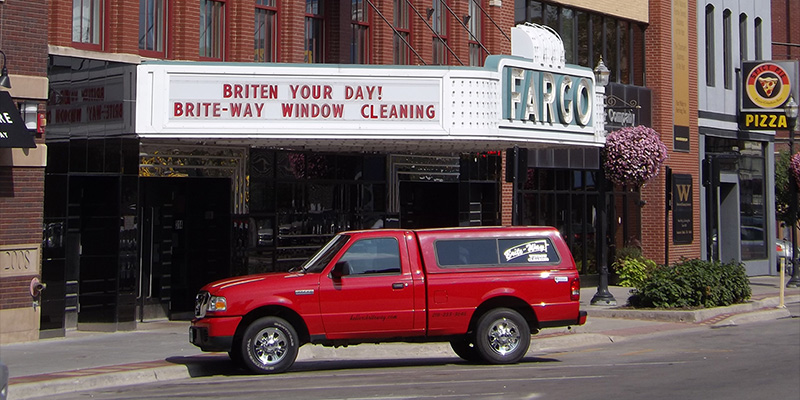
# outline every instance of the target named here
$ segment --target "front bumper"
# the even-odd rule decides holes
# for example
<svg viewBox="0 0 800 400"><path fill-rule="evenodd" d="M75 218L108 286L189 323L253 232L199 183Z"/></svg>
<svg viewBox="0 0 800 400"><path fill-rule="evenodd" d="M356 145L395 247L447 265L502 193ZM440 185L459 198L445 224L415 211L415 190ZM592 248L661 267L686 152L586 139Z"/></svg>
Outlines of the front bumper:
<svg viewBox="0 0 800 400"><path fill-rule="evenodd" d="M227 317L194 319L189 331L189 342L207 352L227 352L231 350L233 342L233 338L239 323L242 317Z"/></svg>

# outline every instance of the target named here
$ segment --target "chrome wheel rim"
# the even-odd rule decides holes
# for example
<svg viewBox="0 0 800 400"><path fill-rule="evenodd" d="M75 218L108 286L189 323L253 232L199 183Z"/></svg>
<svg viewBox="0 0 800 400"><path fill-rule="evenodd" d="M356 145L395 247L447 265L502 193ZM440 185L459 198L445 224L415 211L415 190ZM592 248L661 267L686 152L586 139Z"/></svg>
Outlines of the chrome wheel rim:
<svg viewBox="0 0 800 400"><path fill-rule="evenodd" d="M519 345L520 339L521 337L519 328L516 323L509 319L505 318L501 318L492 323L487 336L489 347L496 353L503 356L513 352Z"/></svg>
<svg viewBox="0 0 800 400"><path fill-rule="evenodd" d="M279 329L272 327L268 327L258 332L253 343L253 353L260 362L265 365L272 365L278 363L284 358L287 353L288 347L288 339L284 332Z"/></svg>

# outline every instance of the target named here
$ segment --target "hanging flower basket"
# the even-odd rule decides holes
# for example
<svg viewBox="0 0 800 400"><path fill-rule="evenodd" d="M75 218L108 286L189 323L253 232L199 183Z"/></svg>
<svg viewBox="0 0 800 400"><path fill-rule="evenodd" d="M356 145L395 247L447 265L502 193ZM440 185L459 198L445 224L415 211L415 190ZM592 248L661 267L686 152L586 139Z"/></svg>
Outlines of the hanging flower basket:
<svg viewBox="0 0 800 400"><path fill-rule="evenodd" d="M604 168L607 178L616 184L637 187L657 176L660 168L667 158L667 148L656 131L648 127L640 125L635 127L627 127L609 133L603 152L604 156Z"/></svg>
<svg viewBox="0 0 800 400"><path fill-rule="evenodd" d="M800 152L794 154L791 158L790 165L790 169L796 185L800 188Z"/></svg>

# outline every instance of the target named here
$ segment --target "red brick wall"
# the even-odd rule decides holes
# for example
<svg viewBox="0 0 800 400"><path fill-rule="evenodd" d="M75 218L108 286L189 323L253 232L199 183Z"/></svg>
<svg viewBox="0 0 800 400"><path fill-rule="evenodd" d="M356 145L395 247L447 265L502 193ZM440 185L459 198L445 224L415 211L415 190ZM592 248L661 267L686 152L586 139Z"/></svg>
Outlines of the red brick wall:
<svg viewBox="0 0 800 400"><path fill-rule="evenodd" d="M41 242L42 234L43 202L44 180L43 168L0 167L0 245L37 243Z"/></svg>
<svg viewBox="0 0 800 400"><path fill-rule="evenodd" d="M8 0L0 6L2 10L2 42L0 42L0 49L5 52L7 59L7 65L9 73L18 75L41 76L47 76L47 31L43 28L47 22L47 14L41 11L46 8L47 0Z"/></svg>
<svg viewBox="0 0 800 400"><path fill-rule="evenodd" d="M774 44L772 47L772 58L775 60L800 60L800 2L793 0L771 0L772 38L773 43L779 43L792 44L795 46L789 46L781 44Z"/></svg>
<svg viewBox="0 0 800 400"><path fill-rule="evenodd" d="M777 60L800 60L800 2L793 0L771 0L772 38L773 43L781 43L772 45L772 59ZM776 131L776 151L788 150L788 131ZM799 76L794 79L800 79Z"/></svg>
<svg viewBox="0 0 800 400"><path fill-rule="evenodd" d="M511 54L510 31L514 25L514 2L506 1L502 3L502 7L490 6L486 2L482 5L494 22L494 24L487 18L484 22L483 28L486 41L485 45L491 54ZM499 29L493 25L497 24L502 29Z"/></svg>
<svg viewBox="0 0 800 400"><path fill-rule="evenodd" d="M31 307L32 305L33 298L30 294L30 283L33 276L20 276L18 277L11 277L0 280L0 310L10 309Z"/></svg>
<svg viewBox="0 0 800 400"><path fill-rule="evenodd" d="M107 13L109 20L107 34L108 52L117 53L138 53L139 23L139 3L127 0L109 0L110 7Z"/></svg>
<svg viewBox="0 0 800 400"><path fill-rule="evenodd" d="M646 81L653 94L653 128L661 134L661 139L669 148L669 158L665 164L673 168L673 173L692 175L693 185L693 229L695 233L695 239L692 244L679 246L672 243L672 214L668 219L669 232L665 232L665 171L663 167L657 178L647 183L642 189L642 199L647 203L642 209L642 242L644 255L660 263L664 262L665 246L665 234L669 235L669 258L672 263L681 257L700 258L700 193L701 183L699 173L699 133L697 129L697 116L698 104L697 91L692 89L697 87L697 53L693 50L697 48L696 0L688 0L689 22L688 27L689 45L689 78L690 152L673 152L673 85L672 22L672 0L651 0L650 5L650 24L646 32L647 42L647 64Z"/></svg>
<svg viewBox="0 0 800 400"><path fill-rule="evenodd" d="M302 63L304 60L304 35L300 33L304 31L305 1L279 1L278 21L279 49L278 59L280 62L297 63Z"/></svg>

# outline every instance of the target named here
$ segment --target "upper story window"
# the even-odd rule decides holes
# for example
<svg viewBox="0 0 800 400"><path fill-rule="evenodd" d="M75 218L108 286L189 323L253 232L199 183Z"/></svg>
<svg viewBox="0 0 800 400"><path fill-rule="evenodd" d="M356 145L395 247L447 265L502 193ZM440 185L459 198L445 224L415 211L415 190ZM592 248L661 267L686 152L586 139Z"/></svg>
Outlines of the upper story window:
<svg viewBox="0 0 800 400"><path fill-rule="evenodd" d="M354 64L365 64L369 63L370 35L369 7L366 0L351 0L351 17L352 37L350 47L350 62Z"/></svg>
<svg viewBox="0 0 800 400"><path fill-rule="evenodd" d="M310 63L320 63L324 62L323 51L323 13L322 0L306 0L305 21L304 52L305 50L305 62Z"/></svg>
<svg viewBox="0 0 800 400"><path fill-rule="evenodd" d="M595 67L601 57L611 72L610 82L643 86L645 74L645 42L644 38L645 26L637 22L609 16L560 4L562 2L539 0L517 0L515 4L515 23L520 24L527 22L548 26L558 33L564 45L566 62L591 68Z"/></svg>
<svg viewBox="0 0 800 400"><path fill-rule="evenodd" d="M715 86L715 39L714 6L710 4L705 7L705 61L706 83L707 86L711 87Z"/></svg>
<svg viewBox="0 0 800 400"><path fill-rule="evenodd" d="M748 19L746 14L740 14L739 23L739 38L740 56L740 60L748 60L748 33L747 35L748 28L748 24L747 26Z"/></svg>
<svg viewBox="0 0 800 400"><path fill-rule="evenodd" d="M255 62L277 62L277 9L276 0L256 0L255 8L254 59Z"/></svg>
<svg viewBox="0 0 800 400"><path fill-rule="evenodd" d="M101 47L103 20L103 0L73 0L72 31L72 42L88 45L91 47Z"/></svg>
<svg viewBox="0 0 800 400"><path fill-rule="evenodd" d="M223 60L224 56L224 52L226 28L225 1L205 0L201 0L200 5L200 27L199 54L201 58L213 60Z"/></svg>
<svg viewBox="0 0 800 400"><path fill-rule="evenodd" d="M159 57L164 57L164 52L166 25L165 19L166 13L165 0L139 0L139 48L143 54Z"/></svg>
<svg viewBox="0 0 800 400"><path fill-rule="evenodd" d="M482 66L487 55L488 55L481 44L482 40L482 17L478 2L470 0L469 3L469 9L467 25L469 29L469 36L470 66Z"/></svg>
<svg viewBox="0 0 800 400"><path fill-rule="evenodd" d="M763 51L762 40L763 40L762 33L763 35L762 28L762 18L756 18L754 27L755 27L754 37L755 41L755 59L759 60L763 59Z"/></svg>
<svg viewBox="0 0 800 400"><path fill-rule="evenodd" d="M409 8L408 0L394 0L394 19L393 24L397 33L393 38L393 63L399 65L410 65L411 57L410 39Z"/></svg>
<svg viewBox="0 0 800 400"><path fill-rule="evenodd" d="M433 60L432 64L437 65L445 65L448 63L447 36L447 21L445 16L447 11L443 4L443 0L432 0L432 3L430 23L434 33L432 41L433 55Z"/></svg>
<svg viewBox="0 0 800 400"><path fill-rule="evenodd" d="M723 77L725 89L732 89L732 30L731 11L726 9L723 13Z"/></svg>

